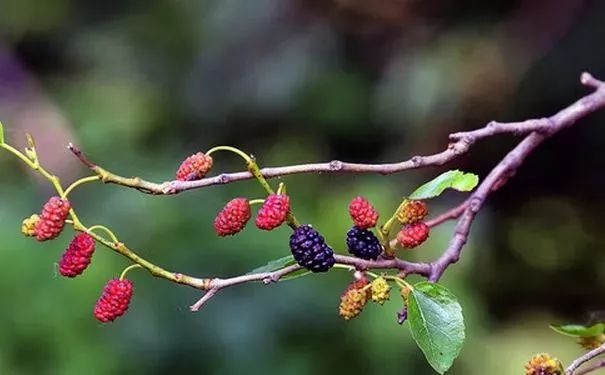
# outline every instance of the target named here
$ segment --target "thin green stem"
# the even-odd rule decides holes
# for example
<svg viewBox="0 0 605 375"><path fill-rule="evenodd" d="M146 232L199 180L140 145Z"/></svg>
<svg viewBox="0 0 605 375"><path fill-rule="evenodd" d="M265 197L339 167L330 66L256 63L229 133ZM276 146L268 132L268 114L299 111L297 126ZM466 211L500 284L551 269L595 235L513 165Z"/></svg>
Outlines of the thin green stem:
<svg viewBox="0 0 605 375"><path fill-rule="evenodd" d="M394 256L394 251L390 245L390 237L391 229L392 225L396 222L398 213L402 208L405 202L405 198L389 219L380 227L378 232L379 234L380 241L384 247L385 254L388 256Z"/></svg>
<svg viewBox="0 0 605 375"><path fill-rule="evenodd" d="M281 194L286 195L287 193L286 189L286 185L282 182L280 182L278 186L277 193L277 194Z"/></svg>
<svg viewBox="0 0 605 375"><path fill-rule="evenodd" d="M73 209L71 209L70 214L71 220L66 220L73 226L74 230L87 233L99 243L113 250L134 262L136 266L146 269L154 276L163 278L173 282L191 286L195 288L205 290L208 285L208 279L201 279L179 273L172 273L160 267L141 257L118 240L111 230L101 225L96 225L88 228L82 223ZM39 173L51 182L57 192L61 196L66 196L63 187L61 186L59 178L51 174L38 164L40 163L35 163L22 153L13 147L3 142L0 142L0 147L10 152L19 158L29 167L33 170ZM95 229L100 229L107 233L111 238L112 242L94 232ZM97 172L102 180L107 172L98 167L94 169ZM132 180L133 187L137 182L138 178L124 180ZM66 191L73 190L74 186ZM88 183L88 178L83 179ZM89 181L93 181L92 176Z"/></svg>
<svg viewBox="0 0 605 375"><path fill-rule="evenodd" d="M102 225L95 225L84 230L90 234L90 232L94 232L94 230L99 229L103 231L107 234L108 234L110 238L114 243L118 243L119 241L113 232L108 228Z"/></svg>
<svg viewBox="0 0 605 375"><path fill-rule="evenodd" d="M344 269L350 271L355 271L355 267L347 265L337 263L333 265L333 268L337 268Z"/></svg>
<svg viewBox="0 0 605 375"><path fill-rule="evenodd" d="M401 278L396 276L384 275L386 276L383 276L384 279L391 280L395 281L400 287L406 287L410 289L410 290L414 290L413 289L412 285L408 283L408 282Z"/></svg>
<svg viewBox="0 0 605 375"><path fill-rule="evenodd" d="M65 198L77 187L83 184L100 180L101 177L98 175L94 175L96 176L91 176L79 179L73 183L65 190L63 194L63 198Z"/></svg>
<svg viewBox="0 0 605 375"><path fill-rule="evenodd" d="M252 205L263 204L265 201L265 199L253 199L255 200L250 200L249 203L252 207Z"/></svg>
<svg viewBox="0 0 605 375"><path fill-rule="evenodd" d="M8 144L4 143L1 143L0 146L1 147L10 152L19 158L31 168L35 170L37 169L37 165L28 158L22 153L13 147Z"/></svg>
<svg viewBox="0 0 605 375"><path fill-rule="evenodd" d="M241 150L237 148L229 146L217 146L212 148L205 153L206 156L210 156L211 154L216 152L219 151L227 151L232 152L238 155L243 158L246 162L246 163L250 163L252 159L250 156Z"/></svg>
<svg viewBox="0 0 605 375"><path fill-rule="evenodd" d="M129 266L124 269L121 274L119 279L120 281L124 280L125 277L128 272L133 269L138 268L144 268L139 264L135 264L130 266Z"/></svg>

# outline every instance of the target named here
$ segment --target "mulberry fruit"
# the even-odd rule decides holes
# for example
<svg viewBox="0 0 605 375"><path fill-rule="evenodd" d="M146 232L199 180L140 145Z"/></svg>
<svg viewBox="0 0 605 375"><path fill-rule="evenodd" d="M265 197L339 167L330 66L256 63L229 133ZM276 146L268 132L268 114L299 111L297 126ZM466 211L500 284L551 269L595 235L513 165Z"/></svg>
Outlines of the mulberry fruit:
<svg viewBox="0 0 605 375"><path fill-rule="evenodd" d="M59 271L62 276L73 278L81 274L87 268L91 261L91 258L95 249L95 241L88 233L82 233L74 238L65 252L59 262Z"/></svg>
<svg viewBox="0 0 605 375"><path fill-rule="evenodd" d="M605 343L605 335L603 334L597 336L583 337L579 337L578 340L578 344L587 350L591 350L595 349Z"/></svg>
<svg viewBox="0 0 605 375"><path fill-rule="evenodd" d="M339 315L344 319L348 321L354 318L360 314L370 298L371 298L371 293L369 289L363 289L370 283L365 277L350 284L341 295L339 307Z"/></svg>
<svg viewBox="0 0 605 375"><path fill-rule="evenodd" d="M386 301L390 298L390 291L391 287L386 280L382 277L377 277L371 284L371 297L373 301L382 305Z"/></svg>
<svg viewBox="0 0 605 375"><path fill-rule="evenodd" d="M35 225L35 233L37 241L44 241L54 239L62 232L68 215L71 208L70 202L68 200L55 196L50 198L43 208L39 219Z"/></svg>
<svg viewBox="0 0 605 375"><path fill-rule="evenodd" d="M352 200L349 206L349 212L352 219L354 223L358 228L365 229L375 227L379 217L378 213L370 203L363 197L359 196Z"/></svg>
<svg viewBox="0 0 605 375"><path fill-rule="evenodd" d="M400 223L405 225L409 224L413 224L418 222L422 220L427 216L428 212L426 205L423 201L417 200L405 200L402 206L398 212L397 217Z"/></svg>
<svg viewBox="0 0 605 375"><path fill-rule="evenodd" d="M23 220L22 224L21 229L22 234L27 237L33 237L36 235L35 228L36 224L39 220L40 219L39 215L35 214L34 214L29 217Z"/></svg>
<svg viewBox="0 0 605 375"><path fill-rule="evenodd" d="M382 248L376 236L370 231L353 226L348 232L346 241L349 252L357 257L368 260L371 259L375 261L382 251Z"/></svg>
<svg viewBox="0 0 605 375"><path fill-rule="evenodd" d="M525 367L525 375L563 375L564 371L562 364L558 359L551 356L548 354L545 353L541 354L535 355Z"/></svg>
<svg viewBox="0 0 605 375"><path fill-rule="evenodd" d="M213 161L212 157L208 156L201 152L199 152L188 157L182 162L177 171L176 176L177 180L184 181L189 181L202 179L206 175L213 165Z"/></svg>
<svg viewBox="0 0 605 375"><path fill-rule="evenodd" d="M333 250L325 242L324 238L314 229L309 225L302 225L296 229L290 238L290 249L297 263L303 267L313 272L326 272L333 266L335 262Z"/></svg>
<svg viewBox="0 0 605 375"><path fill-rule="evenodd" d="M423 222L419 222L414 224L408 225L401 229L397 236L397 241L402 247L411 249L416 247L423 243L429 236L429 227Z"/></svg>
<svg viewBox="0 0 605 375"><path fill-rule="evenodd" d="M264 230L271 230L281 225L286 219L290 206L290 199L287 195L279 194L271 194L266 198L264 203L258 212L255 223L258 228Z"/></svg>
<svg viewBox="0 0 605 375"><path fill-rule="evenodd" d="M214 226L216 233L220 236L234 235L239 232L244 228L251 216L251 208L249 202L246 198L235 198L227 203L223 209L217 215L214 222Z"/></svg>
<svg viewBox="0 0 605 375"><path fill-rule="evenodd" d="M94 309L94 315L97 320L103 323L106 323L112 321L121 316L127 311L133 292L133 287L131 282L126 279L122 280L114 279L107 283L101 296L97 302Z"/></svg>

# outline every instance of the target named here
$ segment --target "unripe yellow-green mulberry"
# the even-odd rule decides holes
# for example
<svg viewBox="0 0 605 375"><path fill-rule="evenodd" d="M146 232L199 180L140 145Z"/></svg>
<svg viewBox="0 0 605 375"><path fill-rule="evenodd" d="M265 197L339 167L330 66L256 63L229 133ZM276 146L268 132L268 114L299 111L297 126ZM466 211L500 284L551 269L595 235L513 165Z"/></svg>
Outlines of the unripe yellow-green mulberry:
<svg viewBox="0 0 605 375"><path fill-rule="evenodd" d="M386 301L390 298L390 291L391 287L384 277L377 277L371 284L371 291L372 301L376 302L382 305Z"/></svg>
<svg viewBox="0 0 605 375"><path fill-rule="evenodd" d="M354 318L359 315L370 298L371 293L369 289L363 289L370 283L365 277L350 284L341 295L339 309L339 315L347 321Z"/></svg>
<svg viewBox="0 0 605 375"><path fill-rule="evenodd" d="M578 344L587 350L592 350L597 348L605 343L605 334L601 334L601 335L586 337L579 337L578 340Z"/></svg>
<svg viewBox="0 0 605 375"><path fill-rule="evenodd" d="M423 201L417 200L408 200L406 199L396 215L400 223L404 225L413 224L418 222L422 220L427 216L428 212L426 205Z"/></svg>
<svg viewBox="0 0 605 375"><path fill-rule="evenodd" d="M31 237L35 236L35 227L40 218L37 214L34 214L29 217L24 219L22 223L21 230L22 234L27 237Z"/></svg>
<svg viewBox="0 0 605 375"><path fill-rule="evenodd" d="M556 358L546 353L535 355L525 367L526 375L563 375L564 371L562 363Z"/></svg>

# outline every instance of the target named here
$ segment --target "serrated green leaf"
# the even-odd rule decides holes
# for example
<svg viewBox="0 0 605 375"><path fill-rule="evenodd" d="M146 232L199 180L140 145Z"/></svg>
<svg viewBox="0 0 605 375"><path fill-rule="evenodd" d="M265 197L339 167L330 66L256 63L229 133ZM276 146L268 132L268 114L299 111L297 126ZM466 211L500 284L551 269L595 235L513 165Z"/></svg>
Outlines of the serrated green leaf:
<svg viewBox="0 0 605 375"><path fill-rule="evenodd" d="M0 122L0 144L3 144L4 142L4 128L2 122Z"/></svg>
<svg viewBox="0 0 605 375"><path fill-rule="evenodd" d="M292 264L294 264L295 261L292 255L291 255L276 259L270 261L265 265L258 267L247 273L248 274L252 274L268 272L272 272Z"/></svg>
<svg viewBox="0 0 605 375"><path fill-rule="evenodd" d="M472 173L466 173L459 170L451 170L440 175L434 179L424 184L415 190L408 198L417 200L433 198L438 196L444 191L449 188L465 192L473 190L477 185L479 181L478 176Z"/></svg>
<svg viewBox="0 0 605 375"><path fill-rule="evenodd" d="M444 287L435 283L421 282L413 286L408 296L408 320L411 333L417 344L423 352L428 362L439 374L443 374L450 368L460 352L465 336L465 330L461 306L454 295Z"/></svg>
<svg viewBox="0 0 605 375"><path fill-rule="evenodd" d="M262 266L254 269L246 274L255 274L259 273L272 272L278 270L296 263L292 255L291 255L276 259L275 259ZM312 272L305 269L301 269L282 277L280 280L282 281L291 280L308 275Z"/></svg>
<svg viewBox="0 0 605 375"><path fill-rule="evenodd" d="M550 325L550 328L556 332L567 336L574 337L591 337L600 335L605 333L605 323L598 323L591 326L578 325L574 324L564 325Z"/></svg>

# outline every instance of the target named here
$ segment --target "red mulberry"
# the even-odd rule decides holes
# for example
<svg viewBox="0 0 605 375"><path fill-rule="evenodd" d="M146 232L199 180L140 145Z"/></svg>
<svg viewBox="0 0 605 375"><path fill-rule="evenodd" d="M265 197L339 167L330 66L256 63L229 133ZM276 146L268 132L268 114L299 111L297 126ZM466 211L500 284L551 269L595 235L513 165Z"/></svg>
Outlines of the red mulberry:
<svg viewBox="0 0 605 375"><path fill-rule="evenodd" d="M212 167L213 163L213 159L201 152L199 152L190 156L183 161L178 169L176 176L177 180L184 181L198 180L203 178L208 172Z"/></svg>
<svg viewBox="0 0 605 375"><path fill-rule="evenodd" d="M97 302L94 309L94 315L97 320L103 323L106 323L112 321L121 316L127 311L133 292L133 287L131 282L126 279L122 280L114 279L108 282L105 287L102 295Z"/></svg>
<svg viewBox="0 0 605 375"><path fill-rule="evenodd" d="M267 197L263 205L259 210L255 221L257 228L264 230L271 230L281 225L286 219L290 206L290 200L287 195L277 194L272 194Z"/></svg>
<svg viewBox="0 0 605 375"><path fill-rule="evenodd" d="M216 233L220 236L234 235L239 232L244 228L251 216L251 210L249 202L246 198L235 198L226 204L226 205L218 214L214 222L214 226Z"/></svg>
<svg viewBox="0 0 605 375"><path fill-rule="evenodd" d="M397 236L397 240L400 245L405 248L414 248L418 246L424 242L429 236L429 227L423 222L419 222L414 224L408 225L401 229Z"/></svg>
<svg viewBox="0 0 605 375"><path fill-rule="evenodd" d="M363 197L359 196L352 200L349 206L349 212L352 219L356 227L363 229L367 229L376 226L377 221L379 217L378 213L370 203Z"/></svg>
<svg viewBox="0 0 605 375"><path fill-rule="evenodd" d="M87 268L91 261L91 258L95 249L95 241L88 233L82 233L74 238L65 252L59 262L59 271L62 276L73 278L79 275Z"/></svg>
<svg viewBox="0 0 605 375"><path fill-rule="evenodd" d="M44 241L56 238L62 231L69 213L71 206L69 201L56 196L50 198L43 208L40 217L35 226L35 233L38 241Z"/></svg>

